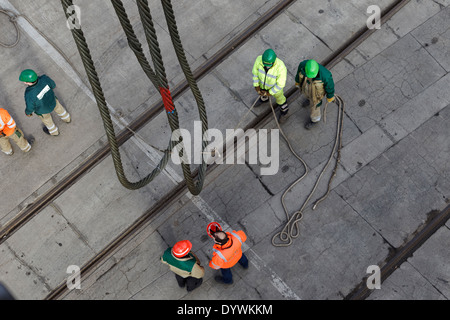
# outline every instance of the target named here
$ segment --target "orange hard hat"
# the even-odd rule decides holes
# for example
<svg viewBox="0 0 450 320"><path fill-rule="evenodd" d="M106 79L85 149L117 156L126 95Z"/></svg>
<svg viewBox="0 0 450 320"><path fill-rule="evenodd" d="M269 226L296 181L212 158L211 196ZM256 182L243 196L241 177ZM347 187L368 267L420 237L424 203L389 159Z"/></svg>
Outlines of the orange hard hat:
<svg viewBox="0 0 450 320"><path fill-rule="evenodd" d="M175 257L180 258L184 257L190 252L192 248L192 243L186 239L175 244L173 248L172 249L172 253Z"/></svg>

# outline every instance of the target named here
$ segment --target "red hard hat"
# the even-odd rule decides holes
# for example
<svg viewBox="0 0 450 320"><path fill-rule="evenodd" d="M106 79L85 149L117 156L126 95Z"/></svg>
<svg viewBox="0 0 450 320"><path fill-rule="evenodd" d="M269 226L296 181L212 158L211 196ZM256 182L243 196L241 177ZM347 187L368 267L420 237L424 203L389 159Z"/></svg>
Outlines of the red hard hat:
<svg viewBox="0 0 450 320"><path fill-rule="evenodd" d="M172 253L175 257L180 258L184 257L190 252L192 248L192 243L186 239L175 244L173 248L172 249Z"/></svg>
<svg viewBox="0 0 450 320"><path fill-rule="evenodd" d="M210 237L213 238L213 235L215 232L222 231L222 228L220 224L216 222L211 222L207 227L207 232Z"/></svg>

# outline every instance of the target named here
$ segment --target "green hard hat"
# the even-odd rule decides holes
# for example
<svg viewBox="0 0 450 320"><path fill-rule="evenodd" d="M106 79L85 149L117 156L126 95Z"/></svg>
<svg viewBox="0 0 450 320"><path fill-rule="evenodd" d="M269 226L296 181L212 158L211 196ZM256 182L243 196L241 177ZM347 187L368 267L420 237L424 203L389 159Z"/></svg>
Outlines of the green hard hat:
<svg viewBox="0 0 450 320"><path fill-rule="evenodd" d="M22 72L19 79L22 82L26 82L33 83L37 81L38 80L38 76L35 71L31 70L32 69L28 69L23 71Z"/></svg>
<svg viewBox="0 0 450 320"><path fill-rule="evenodd" d="M275 62L277 58L277 56L273 49L268 49L268 51L267 49L263 55L262 60L264 65L267 66L272 66Z"/></svg>
<svg viewBox="0 0 450 320"><path fill-rule="evenodd" d="M312 79L316 78L319 72L319 64L314 60L309 60L306 65L305 69L306 75L307 77Z"/></svg>

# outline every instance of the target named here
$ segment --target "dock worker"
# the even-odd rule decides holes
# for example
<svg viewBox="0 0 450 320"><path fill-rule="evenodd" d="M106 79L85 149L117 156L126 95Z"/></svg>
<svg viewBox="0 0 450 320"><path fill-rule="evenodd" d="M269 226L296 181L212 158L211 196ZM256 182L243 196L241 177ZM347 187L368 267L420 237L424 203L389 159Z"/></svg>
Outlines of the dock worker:
<svg viewBox="0 0 450 320"><path fill-rule="evenodd" d="M31 149L31 143L28 142L23 133L17 126L15 121L8 112L4 109L0 107L0 148L2 152L11 157L14 153L10 140L13 140L17 145L23 152L28 153Z"/></svg>
<svg viewBox="0 0 450 320"><path fill-rule="evenodd" d="M25 112L28 117L31 117L34 113L39 116L39 117L45 126L43 129L45 133L54 136L59 136L59 129L54 122L51 113L54 112L60 117L63 122L67 123L71 123L71 116L60 103L53 90L56 88L55 82L49 77L45 75L38 76L34 70L27 69L22 72L19 79L28 86L25 92L26 109Z"/></svg>
<svg viewBox="0 0 450 320"><path fill-rule="evenodd" d="M285 117L288 113L289 109L287 99L284 94L284 90L287 80L287 69L284 62L280 59L277 56L273 49L267 49L262 56L258 56L256 60L252 71L253 75L253 85L256 91L260 95L260 99L256 102L255 107L259 107L264 103L268 101L270 96L273 96L276 100L276 107L280 107L280 111L278 114L278 119L280 122L284 122Z"/></svg>
<svg viewBox="0 0 450 320"><path fill-rule="evenodd" d="M187 291L190 292L199 287L202 283L205 272L198 257L192 252L192 243L186 239L175 244L172 248L168 248L160 259L163 264L169 265L170 270L174 273L180 289L186 287Z"/></svg>
<svg viewBox="0 0 450 320"><path fill-rule="evenodd" d="M233 284L233 278L231 268L235 266L238 262L244 269L248 269L249 265L248 259L242 251L242 246L247 239L246 234L242 231L235 231L229 232L219 231L212 234L215 243L213 247L213 256L209 264L210 267L216 270L221 270L222 276L216 276L215 280L220 283L229 284Z"/></svg>
<svg viewBox="0 0 450 320"><path fill-rule="evenodd" d="M321 107L325 96L329 104L335 101L335 84L331 72L326 68L314 60L305 60L300 63L295 79L296 85L306 97L309 101L310 113L310 119L305 123L305 128L309 130L317 126L317 125L321 120L322 116Z"/></svg>

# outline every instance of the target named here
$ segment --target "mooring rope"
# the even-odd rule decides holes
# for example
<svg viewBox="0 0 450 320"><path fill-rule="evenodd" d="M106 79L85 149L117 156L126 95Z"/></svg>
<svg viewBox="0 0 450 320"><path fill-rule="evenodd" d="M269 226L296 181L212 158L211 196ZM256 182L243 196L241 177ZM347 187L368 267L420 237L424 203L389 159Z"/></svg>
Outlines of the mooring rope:
<svg viewBox="0 0 450 320"><path fill-rule="evenodd" d="M313 210L315 210L319 204L327 198L330 192L332 182L337 173L338 166L340 162L342 145L343 125L345 107L345 103L341 97L336 95L336 100L338 107L338 112L337 129L335 143L328 161L319 175L313 188L301 207L301 208L290 215L285 202L285 199L288 193L299 183L305 178L308 173L308 168L305 162L293 149L291 144L281 128L271 101L270 104L278 127L293 154L301 161L305 168L305 173L290 186L282 195L282 204L287 220L282 230L274 235L272 239L272 244L277 247L286 247L291 245L294 239L298 238L300 234L298 223L303 219L303 212L309 202L314 194L324 174L328 168L336 152L337 152L335 168L329 181L327 191L313 206Z"/></svg>

